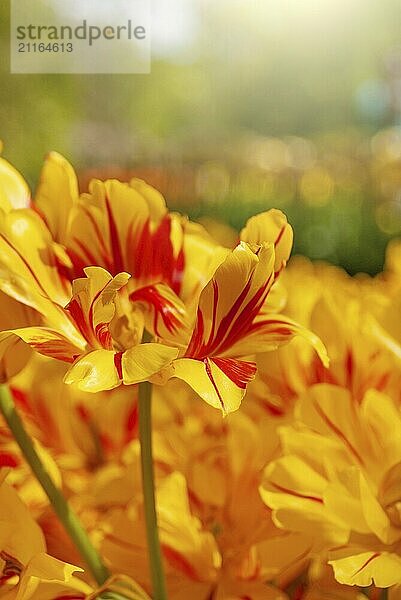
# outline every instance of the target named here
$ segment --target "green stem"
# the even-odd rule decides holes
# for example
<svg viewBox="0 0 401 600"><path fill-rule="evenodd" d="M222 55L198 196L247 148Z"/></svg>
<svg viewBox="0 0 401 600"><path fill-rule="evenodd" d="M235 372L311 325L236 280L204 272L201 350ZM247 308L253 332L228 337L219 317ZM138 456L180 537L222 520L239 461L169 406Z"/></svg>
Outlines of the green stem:
<svg viewBox="0 0 401 600"><path fill-rule="evenodd" d="M154 476L154 470L152 452L152 436L151 405L152 385L147 381L139 384L139 396L138 400L139 412L139 431L141 451L142 483L143 487L144 507L148 547L149 560L153 592L153 600L167 600L167 596L158 531L155 501Z"/></svg>
<svg viewBox="0 0 401 600"><path fill-rule="evenodd" d="M109 576L109 572L91 542L79 519L73 511L60 491L55 485L37 453L30 437L26 431L17 411L12 397L6 386L0 386L0 410L12 433L17 444L35 476L45 492L54 510L88 567L98 585L103 585Z"/></svg>

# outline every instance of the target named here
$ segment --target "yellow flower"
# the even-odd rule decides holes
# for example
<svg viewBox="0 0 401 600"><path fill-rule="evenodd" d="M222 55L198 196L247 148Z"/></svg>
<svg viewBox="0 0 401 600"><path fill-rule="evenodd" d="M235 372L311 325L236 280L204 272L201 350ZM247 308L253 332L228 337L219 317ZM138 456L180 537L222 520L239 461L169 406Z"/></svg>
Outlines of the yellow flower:
<svg viewBox="0 0 401 600"><path fill-rule="evenodd" d="M359 404L348 391L337 386L321 384L312 387L299 398L295 412L297 421L293 426L283 427L281 433L284 455L266 468L265 478L261 491L263 499L273 510L274 520L280 527L309 534L313 540L316 549L329 552L329 561L339 582L350 585L387 587L401 582L401 525L400 498L401 414L390 398L374 390L369 390Z"/></svg>
<svg viewBox="0 0 401 600"><path fill-rule="evenodd" d="M46 223L55 241L64 245L71 260L71 279L82 276L85 266L101 266L113 275L126 270L132 275L133 290L154 283L165 283L185 301L190 301L200 290L199 286L206 282L214 267L223 258L227 251L214 243L201 226L191 223L186 218L168 212L163 198L159 192L142 180L134 179L128 184L113 180L104 181L94 180L89 184L89 192L79 196L77 179L72 167L62 156L52 152L48 156L43 167L34 205ZM63 206L53 200L63 198Z"/></svg>
<svg viewBox="0 0 401 600"><path fill-rule="evenodd" d="M183 357L174 361L170 375L184 380L208 403L226 413L236 410L239 406L249 383L256 374L256 364L242 358L273 350L298 335L304 338L317 352L320 360L327 365L327 356L324 346L314 334L291 319L273 312L277 302L275 296L271 302L270 293L278 276L285 265L291 249L292 231L284 215L279 211L272 210L252 218L241 234L248 242L242 241L216 270L212 278L201 292L195 325L191 338Z"/></svg>
<svg viewBox="0 0 401 600"><path fill-rule="evenodd" d="M304 562L311 545L304 535L283 533L275 527L258 491L263 466L275 452L276 445L271 443L272 424L269 433L254 423L241 411L222 420L216 411L205 404L194 403L195 394L175 380L156 390L154 402L165 415L155 412L154 446L157 481L158 517L170 598L175 600L191 597L207 600L213 594L219 598L244 596L252 598L287 598L281 588L308 565ZM146 566L145 550L138 467L134 468L139 459L132 446L130 461L123 470L114 469L114 479L110 467L91 484L94 496L92 503L98 506L98 524L104 536L102 551L114 570L121 569L149 589L149 576Z"/></svg>
<svg viewBox="0 0 401 600"><path fill-rule="evenodd" d="M297 257L292 260L280 279L280 283L286 291L287 301L283 313L317 334L326 347L330 358L330 367L325 369L301 336L288 345L278 348L276 352L257 356L258 375L251 387L252 393L258 397L259 404L272 415L290 413L298 395L316 383L328 383L348 388L356 399L361 400L368 389L374 388L394 396L399 388L401 371L391 351L386 345L381 334L377 334L378 326L373 316L380 306L387 315L389 300L379 281L366 278L352 278L340 269L324 264L313 264L306 259ZM397 322L394 314L388 318L388 324Z"/></svg>
<svg viewBox="0 0 401 600"><path fill-rule="evenodd" d="M51 154L45 164L33 208L0 213L0 269L5 275L0 281L0 290L34 310L40 324L12 327L0 333L0 345L7 349L18 337L41 354L72 363L64 381L75 384L83 391L95 392L112 389L122 384L134 384L151 379L159 384L172 377L183 379L207 402L227 413L237 409L257 368L252 359L255 354L273 349L297 336L305 338L317 351L322 361L327 362L325 348L316 336L292 320L277 313L281 293L276 281L287 261L292 246L292 230L282 212L273 210L250 219L241 233L243 241L231 252L213 243L199 226L193 225L177 215L168 213L163 199L158 192L140 180L124 184L117 181L92 181L88 194L78 195L76 177L69 163L57 154ZM56 212L54 198L66 198L60 214ZM153 342L141 344L145 329L153 338Z"/></svg>
<svg viewBox="0 0 401 600"><path fill-rule="evenodd" d="M1 184L0 189L0 208L7 212L14 208L24 208L29 206L30 202L30 194L29 189L25 181L16 169L9 163L5 159L0 157L0 180Z"/></svg>
<svg viewBox="0 0 401 600"><path fill-rule="evenodd" d="M0 598L7 600L52 600L63 597L71 597L84 600L87 594L91 592L91 588L72 574L83 569L60 561L46 554L46 547L42 531L32 518L28 510L16 493L7 483L3 482L0 486L0 513L2 517L0 521Z"/></svg>

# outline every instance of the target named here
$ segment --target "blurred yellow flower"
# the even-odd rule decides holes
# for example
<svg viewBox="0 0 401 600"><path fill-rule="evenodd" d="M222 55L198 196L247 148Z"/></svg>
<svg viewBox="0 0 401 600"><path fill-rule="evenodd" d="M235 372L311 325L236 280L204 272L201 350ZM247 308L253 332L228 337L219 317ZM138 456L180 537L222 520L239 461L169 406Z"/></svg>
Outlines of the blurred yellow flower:
<svg viewBox="0 0 401 600"><path fill-rule="evenodd" d="M83 599L91 592L91 588L75 576L73 572L82 571L79 567L60 561L47 554L43 533L15 491L4 481L0 486L0 513L2 517L0 521L0 598L7 600L54 600L58 598L73 598L77 600Z"/></svg>
<svg viewBox="0 0 401 600"><path fill-rule="evenodd" d="M284 456L267 466L261 493L264 500L273 510L273 519L278 526L309 535L317 551L326 552L338 582L350 585L387 587L401 582L401 496L400 483L401 431L401 413L389 397L374 390L369 390L360 403L346 390L338 386L322 384L310 387L299 399L295 411L296 423L282 428L281 435Z"/></svg>

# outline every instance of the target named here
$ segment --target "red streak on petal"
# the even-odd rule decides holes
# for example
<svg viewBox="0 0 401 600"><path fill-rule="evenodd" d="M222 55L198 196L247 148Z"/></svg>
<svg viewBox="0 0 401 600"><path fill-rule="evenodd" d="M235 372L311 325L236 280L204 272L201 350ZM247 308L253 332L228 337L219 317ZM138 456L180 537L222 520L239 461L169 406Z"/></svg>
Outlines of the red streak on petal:
<svg viewBox="0 0 401 600"><path fill-rule="evenodd" d="M113 350L113 345L112 338L109 329L109 324L105 323L99 323L95 329L95 335L102 347L108 350Z"/></svg>
<svg viewBox="0 0 401 600"><path fill-rule="evenodd" d="M353 446L340 428L332 422L328 416L322 409L318 403L314 400L313 404L316 411L323 421L344 443L351 453L361 465L365 465L363 458Z"/></svg>
<svg viewBox="0 0 401 600"><path fill-rule="evenodd" d="M348 350L345 357L345 362L346 382L346 386L350 388L351 388L353 379L354 367L353 354L351 349L348 349Z"/></svg>
<svg viewBox="0 0 401 600"><path fill-rule="evenodd" d="M207 374L215 390L216 394L217 395L223 411L225 411L225 406L222 398L218 388L215 382L213 375L211 371L209 360L210 359L206 358L203 361L205 368Z"/></svg>
<svg viewBox="0 0 401 600"><path fill-rule="evenodd" d="M199 307L197 311L197 316L195 328L191 337L185 356L192 357L198 357L201 353L202 346L202 342L204 335L204 325L203 314Z"/></svg>
<svg viewBox="0 0 401 600"><path fill-rule="evenodd" d="M188 562L184 556L174 549L168 546L162 545L163 554L172 566L180 571L184 574L189 578L196 581L199 580L198 574L193 566Z"/></svg>
<svg viewBox="0 0 401 600"><path fill-rule="evenodd" d="M256 331L260 330L264 327L267 326L271 335L290 336L294 336L296 329L292 330L288 325L279 320L274 320L267 318L268 319L258 321L254 323L250 326L249 333L252 333ZM278 326L274 328L270 327L274 325Z"/></svg>
<svg viewBox="0 0 401 600"><path fill-rule="evenodd" d="M263 409L267 412L273 416L282 416L285 414L285 410L266 401L261 403Z"/></svg>
<svg viewBox="0 0 401 600"><path fill-rule="evenodd" d="M83 313L82 307L80 303L76 298L72 298L68 305L64 308L69 312L78 328L84 339L90 342L93 337L93 333L86 320Z"/></svg>
<svg viewBox="0 0 401 600"><path fill-rule="evenodd" d="M134 277L138 279L146 278L147 273L151 274L150 267L151 269L152 249L150 241L150 224L148 219L145 223L136 243L136 241L132 227L131 226L129 238L131 242L130 245L134 254L133 259L134 263L131 268Z"/></svg>
<svg viewBox="0 0 401 600"><path fill-rule="evenodd" d="M43 287L39 279L32 268L29 263L25 258L9 240L1 233L0 236L13 251L20 259L35 281L44 294L47 299L48 295L46 291ZM45 258L43 256L43 261ZM47 266L51 266L50 264Z"/></svg>
<svg viewBox="0 0 401 600"><path fill-rule="evenodd" d="M22 390L18 388L11 387L10 390L17 406L27 413L31 413L31 407L29 403L29 395L25 392Z"/></svg>
<svg viewBox="0 0 401 600"><path fill-rule="evenodd" d="M252 277L249 278L243 289L226 315L222 318L216 331L215 332L214 321L217 308L218 296L218 291L217 282L212 279L214 288L213 301L212 326L208 341L203 341L203 330L200 337L201 330L198 327L199 314L203 314L198 309L198 316L196 326L186 353L186 355L201 359L207 356L221 354L227 351L240 339L244 337L253 329L258 327L252 325L253 321L259 312L266 298L271 286L274 276L271 272L268 278L241 310L241 307L249 292L252 282Z"/></svg>
<svg viewBox="0 0 401 600"><path fill-rule="evenodd" d="M132 302L139 301L151 306L154 310L154 322L153 324L156 335L160 335L157 325L158 319L160 317L168 331L171 333L177 330L181 324L178 316L179 312L171 301L167 299L158 291L156 287L151 285L138 289L130 295L130 299Z"/></svg>
<svg viewBox="0 0 401 600"><path fill-rule="evenodd" d="M74 362L74 357L72 354L72 348L68 347L68 343L65 343L61 340L40 341L36 341L32 340L27 343L39 353L45 356L51 357L61 361L70 363Z"/></svg>
<svg viewBox="0 0 401 600"><path fill-rule="evenodd" d="M251 362L237 360L229 358L221 358L215 357L211 359L219 369L221 369L230 380L241 389L246 389L247 384L254 378L257 369L255 363Z"/></svg>
<svg viewBox="0 0 401 600"><path fill-rule="evenodd" d="M219 352L222 353L228 349L241 338L245 337L252 327L252 322L260 311L260 309L264 302L270 288L270 283L274 277L272 272L264 285L258 290L243 309L233 325L228 335L222 344L219 345ZM218 340L219 336L220 329L215 339Z"/></svg>
<svg viewBox="0 0 401 600"><path fill-rule="evenodd" d="M104 237L94 216L90 211L89 207L88 207L83 204L82 203L81 207L83 211L89 220L94 230L97 239L98 247L99 251L100 249L101 256L105 266L109 271L112 264L110 260L109 253L107 249L104 241ZM92 264L98 264L98 261Z"/></svg>
<svg viewBox="0 0 401 600"><path fill-rule="evenodd" d="M88 248L82 241L77 238L73 238L72 242L73 241L78 247L82 253L83 256L79 257L82 262L82 268L86 266L93 266L97 265L98 261ZM69 255L73 263L75 263L74 257L74 253L70 251Z"/></svg>
<svg viewBox="0 0 401 600"><path fill-rule="evenodd" d="M176 259L172 275L171 286L174 292L178 295L180 294L183 276L184 271L185 267L185 255L182 247Z"/></svg>
<svg viewBox="0 0 401 600"><path fill-rule="evenodd" d="M91 420L91 416L89 410L82 404L80 403L75 406L75 409L77 413L81 420L85 423L87 423Z"/></svg>
<svg viewBox="0 0 401 600"><path fill-rule="evenodd" d="M352 576L354 576L358 574L372 561L377 558L382 554L377 552L373 554L372 555L372 556L367 559L363 565L356 571L354 572Z"/></svg>
<svg viewBox="0 0 401 600"><path fill-rule="evenodd" d="M301 584L296 589L294 593L293 600L302 600L304 597L305 590L305 586Z"/></svg>
<svg viewBox="0 0 401 600"><path fill-rule="evenodd" d="M339 381L332 372L328 369L324 367L319 357L314 353L310 369L311 379L310 384L314 383L329 383L335 385L339 385Z"/></svg>
<svg viewBox="0 0 401 600"><path fill-rule="evenodd" d="M319 497L310 495L306 495L301 493L294 490L288 489L275 483L270 482L269 486L270 485L279 491L299 498L313 501L318 503L323 504L323 499Z"/></svg>
<svg viewBox="0 0 401 600"><path fill-rule="evenodd" d="M117 226L113 215L108 197L106 196L105 200L108 218L109 226L109 231L111 248L113 256L113 260L114 270L115 274L124 271L124 264L119 238Z"/></svg>
<svg viewBox="0 0 401 600"><path fill-rule="evenodd" d="M130 228L127 238L127 254L134 257L129 269L133 274L136 279L148 281L151 280L155 281L159 280L170 285L174 292L178 294L180 293L185 261L184 251L182 245L176 257L174 254L174 250L171 238L171 217L167 214L157 227L155 231L151 231L151 225L149 217L145 223L139 235L135 235L133 224Z"/></svg>
<svg viewBox="0 0 401 600"><path fill-rule="evenodd" d="M242 291L235 301L234 303L225 317L223 317L220 323L214 340L209 338L207 343L209 354L211 351L211 346L213 346L213 341L217 341L217 345L221 339L223 339L228 329L233 326L234 322L236 327L239 316L237 314L240 308L248 293L251 286L251 277L247 282ZM244 310L240 313L243 314Z"/></svg>
<svg viewBox="0 0 401 600"><path fill-rule="evenodd" d="M114 355L114 364L116 368L120 380L124 379L123 378L122 367L122 358L123 352L116 352Z"/></svg>
<svg viewBox="0 0 401 600"><path fill-rule="evenodd" d="M283 235L286 228L286 225L283 225L278 234L274 243L275 246L277 246L281 240Z"/></svg>
<svg viewBox="0 0 401 600"><path fill-rule="evenodd" d="M137 436L136 435L138 428L138 417L139 419L138 410L138 406L135 404L132 408L128 414L126 421L125 427L126 435L126 444Z"/></svg>
<svg viewBox="0 0 401 600"><path fill-rule="evenodd" d="M101 445L105 452L110 453L115 449L115 443L113 438L103 431L102 433L98 433L98 435Z"/></svg>
<svg viewBox="0 0 401 600"><path fill-rule="evenodd" d="M215 334L216 321L217 311L218 300L219 296L219 292L218 285L215 279L212 280L213 290L213 303L212 322L209 339L213 339Z"/></svg>
<svg viewBox="0 0 401 600"><path fill-rule="evenodd" d="M384 390L388 383L390 378L390 372L386 372L381 375L381 376L374 387L376 387L377 390L382 391Z"/></svg>
<svg viewBox="0 0 401 600"><path fill-rule="evenodd" d="M165 216L162 220L160 224L154 233L152 243L155 251L153 254L153 275L157 275L159 270L161 274L163 281L170 282L172 277L174 266L174 260L173 247L171 241L171 220L169 216Z"/></svg>
<svg viewBox="0 0 401 600"><path fill-rule="evenodd" d="M15 468L19 463L19 462L15 456L5 452L0 452L0 468L3 467L8 467Z"/></svg>

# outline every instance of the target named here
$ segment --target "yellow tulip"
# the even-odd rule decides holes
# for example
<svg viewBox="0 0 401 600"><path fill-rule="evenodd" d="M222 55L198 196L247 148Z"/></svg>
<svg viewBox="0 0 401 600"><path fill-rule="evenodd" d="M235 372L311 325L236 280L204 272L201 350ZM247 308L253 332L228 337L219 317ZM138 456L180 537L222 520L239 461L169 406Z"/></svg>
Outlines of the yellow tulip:
<svg viewBox="0 0 401 600"><path fill-rule="evenodd" d="M401 537L400 498L401 414L390 398L374 390L369 390L359 404L348 391L338 386L321 384L312 387L299 398L295 411L296 421L294 425L283 427L281 433L284 455L267 467L261 493L264 500L273 510L274 522L282 528L309 534L317 550L327 552L337 580L348 585L387 587L401 582Z"/></svg>

